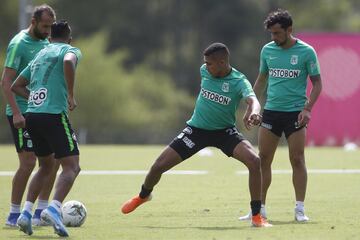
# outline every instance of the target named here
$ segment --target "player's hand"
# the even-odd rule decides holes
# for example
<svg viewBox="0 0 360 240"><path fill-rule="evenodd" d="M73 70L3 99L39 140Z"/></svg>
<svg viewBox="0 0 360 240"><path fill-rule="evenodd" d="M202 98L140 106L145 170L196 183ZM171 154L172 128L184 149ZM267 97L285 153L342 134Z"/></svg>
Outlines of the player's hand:
<svg viewBox="0 0 360 240"><path fill-rule="evenodd" d="M308 124L311 118L311 112L305 109L304 109L299 113L298 118L298 126L300 127L304 126Z"/></svg>
<svg viewBox="0 0 360 240"><path fill-rule="evenodd" d="M262 116L259 114L252 114L250 117L250 122L252 126L255 126L260 125L260 124L262 120Z"/></svg>
<svg viewBox="0 0 360 240"><path fill-rule="evenodd" d="M243 119L244 123L245 126L247 130L250 130L252 126L255 126L260 124L262 119L262 116L260 114L254 113L249 116L247 116L245 115Z"/></svg>
<svg viewBox="0 0 360 240"><path fill-rule="evenodd" d="M25 120L24 116L20 113L18 114L14 114L13 117L13 123L15 128L17 129L21 128L25 128Z"/></svg>
<svg viewBox="0 0 360 240"><path fill-rule="evenodd" d="M68 102L69 110L72 111L76 108L77 104L75 99L74 97L70 97L69 95L68 100Z"/></svg>

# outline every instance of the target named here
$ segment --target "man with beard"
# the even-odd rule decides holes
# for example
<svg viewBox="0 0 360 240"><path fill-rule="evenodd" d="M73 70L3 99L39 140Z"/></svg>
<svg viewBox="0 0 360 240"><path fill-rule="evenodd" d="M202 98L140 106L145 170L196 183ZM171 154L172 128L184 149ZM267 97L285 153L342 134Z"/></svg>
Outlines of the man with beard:
<svg viewBox="0 0 360 240"><path fill-rule="evenodd" d="M75 134L68 119L68 112L74 110L77 104L74 95L75 72L77 64L81 58L81 51L77 48L71 46L71 29L67 21L63 20L52 24L51 29L51 33L50 44L40 51L30 63L20 74L11 87L12 91L24 98L29 99L26 118L26 125L29 132L32 137L35 155L37 156L40 163L39 169L30 182L26 200L21 214L17 221L20 230L31 236L33 232L31 224L33 205L42 188L51 174L48 170L51 167L53 155L60 162L62 169L57 181L53 198L48 207L42 212L41 217L44 221L53 225L55 233L63 237L69 236L67 230L62 222L61 211L63 201L69 192L76 178L80 171L79 160L79 151Z"/></svg>
<svg viewBox="0 0 360 240"><path fill-rule="evenodd" d="M310 120L311 116L311 111L321 91L322 85L319 65L315 50L308 44L296 38L292 34L292 18L288 11L280 9L269 14L264 23L266 29L270 32L272 41L265 45L261 51L259 75L254 85L254 91L257 97L260 98L267 86L267 96L258 138L259 154L261 160L262 180L262 206L261 213L266 218L265 205L267 191L271 183L272 174L271 171L271 166L280 138L284 132L288 144L290 161L293 171L292 180L295 191L295 197L296 201L294 214L296 222L306 222L310 219L305 215L304 204L307 182L307 172L304 153L306 133L306 127ZM312 87L308 98L306 94L307 81L308 76L313 86ZM239 218L241 220L250 219L250 215Z"/></svg>
<svg viewBox="0 0 360 240"><path fill-rule="evenodd" d="M25 126L24 114L28 105L27 100L12 93L10 88L13 82L21 72L41 49L49 44L48 37L50 33L52 23L57 19L54 11L49 5L42 5L34 8L31 21L29 28L23 30L13 37L8 46L6 59L2 76L1 86L7 101L6 113L13 136L15 145L19 160L19 167L16 172L12 182L12 187L10 213L6 221L6 225L12 227L16 227L16 221L20 214L20 207L22 198L29 178L35 166L36 161L36 157L34 153L32 141ZM48 200L56 175L59 164L53 159L52 167L49 169L52 173L42 190L38 200L38 206L35 212L33 220L33 225L41 225L40 216L41 211L46 208L48 204Z"/></svg>

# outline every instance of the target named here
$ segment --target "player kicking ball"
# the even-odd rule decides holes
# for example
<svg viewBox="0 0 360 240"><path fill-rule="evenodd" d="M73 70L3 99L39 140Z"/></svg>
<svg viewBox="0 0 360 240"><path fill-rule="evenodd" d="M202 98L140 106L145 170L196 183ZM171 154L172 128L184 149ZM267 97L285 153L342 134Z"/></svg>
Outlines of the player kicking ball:
<svg viewBox="0 0 360 240"><path fill-rule="evenodd" d="M146 177L139 194L123 204L121 211L125 214L132 212L139 206L144 203L151 200L151 193L154 187L159 181L163 173L167 171L190 157L205 147L212 146L221 149L227 156L235 158L245 164L249 171L249 184L251 199L250 205L252 212L252 225L256 227L267 227L272 226L260 215L261 201L261 176L260 159L252 146L235 127L236 115L240 100L244 98L247 105L247 109L243 119L246 129L259 124L261 120L260 112L260 105L252 89L251 85L243 73L230 66L229 59L229 50L223 43L213 43L204 50L204 60L205 64L201 66L200 70L201 76L201 89L195 105L194 113L184 129L165 149L160 155L152 166Z"/></svg>

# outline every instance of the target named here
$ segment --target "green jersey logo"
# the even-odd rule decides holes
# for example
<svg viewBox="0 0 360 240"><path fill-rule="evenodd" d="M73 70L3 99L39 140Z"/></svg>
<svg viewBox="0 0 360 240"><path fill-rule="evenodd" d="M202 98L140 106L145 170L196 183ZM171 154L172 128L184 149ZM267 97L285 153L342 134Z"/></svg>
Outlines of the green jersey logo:
<svg viewBox="0 0 360 240"><path fill-rule="evenodd" d="M292 55L290 61L291 64L294 65L298 64L298 55Z"/></svg>
<svg viewBox="0 0 360 240"><path fill-rule="evenodd" d="M229 83L228 82L224 82L222 86L222 91L225 92L229 92Z"/></svg>

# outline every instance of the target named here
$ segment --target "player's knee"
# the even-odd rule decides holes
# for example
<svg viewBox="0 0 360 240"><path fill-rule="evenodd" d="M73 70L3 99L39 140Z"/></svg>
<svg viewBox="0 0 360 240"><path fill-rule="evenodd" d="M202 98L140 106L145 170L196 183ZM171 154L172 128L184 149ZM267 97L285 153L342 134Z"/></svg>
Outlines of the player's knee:
<svg viewBox="0 0 360 240"><path fill-rule="evenodd" d="M81 169L79 165L77 164L73 166L72 166L71 170L74 175L77 176L78 176L79 172L80 174Z"/></svg>
<svg viewBox="0 0 360 240"><path fill-rule="evenodd" d="M159 163L155 163L151 168L151 172L155 173L156 174L161 174L165 172L166 170L166 168L164 164Z"/></svg>
<svg viewBox="0 0 360 240"><path fill-rule="evenodd" d="M29 172L33 171L34 167L35 169L35 163L25 163L21 164L19 168L23 171L31 171Z"/></svg>
<svg viewBox="0 0 360 240"><path fill-rule="evenodd" d="M161 174L162 173L161 166L159 164L155 164L151 167L150 172L157 174Z"/></svg>
<svg viewBox="0 0 360 240"><path fill-rule="evenodd" d="M32 172L36 165L36 159L33 161L21 161L20 164L19 169L22 171L27 171Z"/></svg>
<svg viewBox="0 0 360 240"><path fill-rule="evenodd" d="M259 171L260 169L260 163L261 165L260 158L257 156L251 156L248 162L247 166L249 169L249 171Z"/></svg>
<svg viewBox="0 0 360 240"><path fill-rule="evenodd" d="M261 164L261 168L264 169L270 168L271 166L272 158L271 158L268 156L264 155L260 153L259 155Z"/></svg>
<svg viewBox="0 0 360 240"><path fill-rule="evenodd" d="M291 163L293 168L296 169L306 169L304 155L299 154L301 155L296 155L290 156Z"/></svg>

